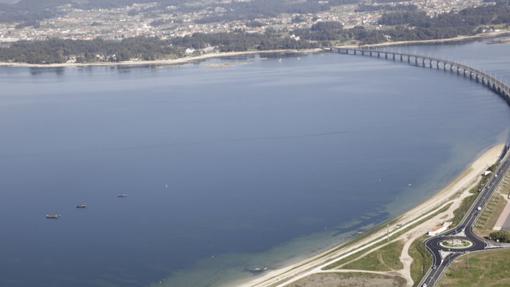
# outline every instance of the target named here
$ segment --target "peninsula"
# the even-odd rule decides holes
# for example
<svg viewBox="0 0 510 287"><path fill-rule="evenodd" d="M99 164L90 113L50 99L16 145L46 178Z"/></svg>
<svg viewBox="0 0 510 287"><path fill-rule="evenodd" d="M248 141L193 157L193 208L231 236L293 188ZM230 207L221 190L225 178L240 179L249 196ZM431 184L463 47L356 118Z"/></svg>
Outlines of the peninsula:
<svg viewBox="0 0 510 287"><path fill-rule="evenodd" d="M146 31L140 27L132 28L140 33L126 33L120 36L103 35L100 31L108 30L102 18L87 25L79 21L91 21L71 7L62 10L58 17L49 15L35 23L17 23L17 18L8 20L5 24L0 24L0 62L4 65L13 64L36 65L83 65L114 64L124 65L171 64L218 56L249 54L259 52L292 51L306 51L341 46L394 45L428 43L439 43L508 35L510 19L510 5L508 1L498 0L492 2L466 1L459 7L457 1L447 2L446 8L435 2L425 4L418 0L387 4L377 2L369 4L352 0L333 1L317 6L313 0L298 10L296 4L279 6L269 1L253 0L251 6L216 6L218 12L212 13L206 4L189 7L176 6L175 16L164 20L151 18L166 12L159 6L129 6L126 17L122 22L127 26L133 24L125 20L137 15L136 21L153 19ZM95 15L92 7L79 7L80 11L89 11L89 17ZM236 17L224 11L236 8ZM72 15L76 16L80 25L68 19ZM274 6L276 13L270 14L267 10ZM91 31L81 34L86 27L90 27ZM246 18L239 18L246 9ZM249 13L255 8L260 14ZM185 17L190 10L193 16ZM173 21L169 28L166 21ZM5 7L17 9L17 5ZM33 0L24 0L19 3L25 3ZM438 14L440 7L445 10ZM106 13L103 7L101 15ZM121 25L118 29L126 28Z"/></svg>

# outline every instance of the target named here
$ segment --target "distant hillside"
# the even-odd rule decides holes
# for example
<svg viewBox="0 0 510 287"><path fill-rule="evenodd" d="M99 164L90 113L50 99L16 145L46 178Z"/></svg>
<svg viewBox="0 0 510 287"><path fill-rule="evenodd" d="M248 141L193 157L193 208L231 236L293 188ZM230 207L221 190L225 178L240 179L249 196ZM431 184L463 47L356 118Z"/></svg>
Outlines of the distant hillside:
<svg viewBox="0 0 510 287"><path fill-rule="evenodd" d="M315 0L254 0L246 2L207 1L201 0L0 0L0 22L26 22L31 23L56 16L58 12L55 8L66 4L70 4L76 7L84 9L124 7L136 3L142 3L157 2L159 7L173 6L187 11L209 6L214 8L218 7L225 8L226 12L223 16L216 17L203 20L211 22L227 20L246 19L258 17L271 17L283 13L312 13L326 10L333 6L344 4L358 3L361 0L331 0L327 1Z"/></svg>

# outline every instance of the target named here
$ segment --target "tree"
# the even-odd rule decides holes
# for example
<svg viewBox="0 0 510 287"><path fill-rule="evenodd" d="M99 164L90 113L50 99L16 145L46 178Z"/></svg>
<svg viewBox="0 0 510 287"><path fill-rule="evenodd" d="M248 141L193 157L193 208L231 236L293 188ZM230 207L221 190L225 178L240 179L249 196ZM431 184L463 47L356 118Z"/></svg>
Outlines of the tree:
<svg viewBox="0 0 510 287"><path fill-rule="evenodd" d="M510 232L504 231L497 231L490 233L489 238L492 240L504 243L510 243Z"/></svg>

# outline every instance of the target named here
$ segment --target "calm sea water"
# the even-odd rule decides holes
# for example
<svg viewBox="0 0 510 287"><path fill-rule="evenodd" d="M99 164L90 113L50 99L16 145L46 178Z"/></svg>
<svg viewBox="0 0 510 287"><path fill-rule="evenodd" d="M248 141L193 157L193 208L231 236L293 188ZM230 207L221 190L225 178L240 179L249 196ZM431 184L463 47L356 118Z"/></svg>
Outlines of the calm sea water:
<svg viewBox="0 0 510 287"><path fill-rule="evenodd" d="M216 60L176 67L140 68L0 69L0 286L84 286L203 286L222 285L232 279L251 276L243 268L266 265L275 269L283 262L334 244L368 226L379 223L411 207L435 192L460 172L484 149L507 138L510 114L506 105L488 90L455 76L388 62L349 56L322 54L297 58L269 59L256 58ZM466 45L410 48L416 52L434 54L465 61L510 78L510 46L475 43ZM45 213L56 212L62 215L59 220L46 220ZM87 202L89 207L83 210L74 208L79 202ZM125 193L128 198L116 198Z"/></svg>

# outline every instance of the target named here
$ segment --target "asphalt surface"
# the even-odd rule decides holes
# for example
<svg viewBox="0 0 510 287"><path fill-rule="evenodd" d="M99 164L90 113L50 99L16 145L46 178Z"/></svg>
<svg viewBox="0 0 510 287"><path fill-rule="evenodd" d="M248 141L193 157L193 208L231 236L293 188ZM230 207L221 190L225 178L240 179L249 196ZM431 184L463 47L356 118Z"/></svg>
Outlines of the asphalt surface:
<svg viewBox="0 0 510 287"><path fill-rule="evenodd" d="M470 252L484 250L490 248L497 248L502 246L489 245L487 241L477 236L473 231L473 227L480 214L479 207L483 210L488 201L510 167L510 160L506 157L500 163L498 168L492 177L484 187L466 215L459 225L437 236L431 238L426 241L426 247L433 256L433 265L421 282L422 287L426 286L429 287L434 286L441 277L444 271L457 257ZM473 245L464 249L452 249L441 246L441 242L450 239L462 239L471 241Z"/></svg>

